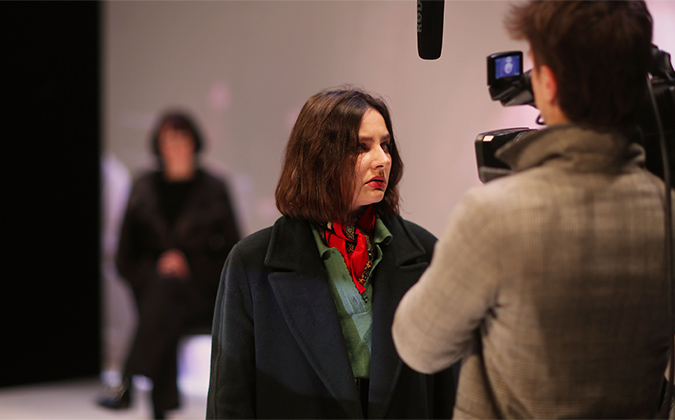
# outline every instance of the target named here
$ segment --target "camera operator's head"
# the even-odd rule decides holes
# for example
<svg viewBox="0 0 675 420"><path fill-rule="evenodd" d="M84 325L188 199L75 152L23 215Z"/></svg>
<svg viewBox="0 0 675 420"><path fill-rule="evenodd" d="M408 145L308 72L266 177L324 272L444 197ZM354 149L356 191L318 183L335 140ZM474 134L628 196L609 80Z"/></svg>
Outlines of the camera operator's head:
<svg viewBox="0 0 675 420"><path fill-rule="evenodd" d="M652 19L644 1L562 1L532 0L525 4L514 6L504 22L513 39L524 39L529 42L534 63L532 82L536 104L548 125L569 121L598 127L627 125L631 122L636 111L643 102L646 89L646 77L651 60Z"/></svg>

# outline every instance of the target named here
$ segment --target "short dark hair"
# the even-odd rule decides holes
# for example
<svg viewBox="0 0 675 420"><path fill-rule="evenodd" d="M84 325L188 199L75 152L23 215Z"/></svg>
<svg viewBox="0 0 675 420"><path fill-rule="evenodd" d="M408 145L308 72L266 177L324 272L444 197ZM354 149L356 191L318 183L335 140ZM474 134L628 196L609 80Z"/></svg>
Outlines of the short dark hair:
<svg viewBox="0 0 675 420"><path fill-rule="evenodd" d="M195 121L187 112L178 110L171 110L163 113L160 117L155 125L151 135L151 147L153 154L159 157L160 156L159 147L159 136L162 129L169 128L176 130L185 131L189 133L194 143L194 153L196 154L202 150L203 146L203 139L200 131Z"/></svg>
<svg viewBox="0 0 675 420"><path fill-rule="evenodd" d="M631 123L638 108L646 98L646 77L651 63L652 19L644 0L566 1L532 0L522 5L514 5L505 20L505 25L513 39L525 39L529 42L536 61L535 66L548 65L557 78L559 105L566 116L575 123L596 126L626 125Z"/></svg>
<svg viewBox="0 0 675 420"><path fill-rule="evenodd" d="M402 176L403 166L397 147L388 108L384 100L357 88L342 87L322 91L312 96L304 105L293 128L285 150L282 172L275 193L277 207L282 214L299 219L323 223L333 220L346 221L352 209L355 184L355 167L359 152L359 130L362 118L370 107L382 115L390 135L390 154L392 162L388 183L383 200L373 205L378 215L399 214L398 184Z"/></svg>

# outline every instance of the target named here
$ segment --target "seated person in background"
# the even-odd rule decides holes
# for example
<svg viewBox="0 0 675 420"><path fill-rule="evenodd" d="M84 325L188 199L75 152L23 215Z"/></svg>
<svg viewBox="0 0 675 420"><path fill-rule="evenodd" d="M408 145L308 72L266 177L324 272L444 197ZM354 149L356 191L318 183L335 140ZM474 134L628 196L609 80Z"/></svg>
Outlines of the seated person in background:
<svg viewBox="0 0 675 420"><path fill-rule="evenodd" d="M230 250L240 237L228 191L223 181L200 167L196 157L203 144L199 131L191 119L183 113L170 112L161 118L151 140L151 147L159 162L159 170L144 174L133 184L121 230L116 262L119 272L132 288L137 307L138 324L122 376L122 383L110 389L98 399L98 404L106 408L119 409L130 407L132 376L136 374L144 375L152 380L152 403L155 419L165 418L165 411L179 407L179 394L177 384L177 347L180 336L192 327L211 325L220 271Z"/></svg>

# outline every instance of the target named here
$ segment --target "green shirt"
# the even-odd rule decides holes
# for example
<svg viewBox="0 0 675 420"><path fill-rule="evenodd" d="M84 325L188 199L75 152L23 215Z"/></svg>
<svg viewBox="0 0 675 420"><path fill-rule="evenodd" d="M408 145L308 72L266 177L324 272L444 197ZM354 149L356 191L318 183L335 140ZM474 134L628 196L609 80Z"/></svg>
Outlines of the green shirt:
<svg viewBox="0 0 675 420"><path fill-rule="evenodd" d="M388 244L392 239L392 235L378 216L376 220L371 240L373 241L373 267L366 281L366 300L359 294L342 256L336 248L328 248L322 240L319 232L313 226L313 232L318 249L323 261L329 277L332 294L336 306L353 372L355 378L369 378L369 370L372 345L372 310L373 288L370 279L383 255L379 244Z"/></svg>

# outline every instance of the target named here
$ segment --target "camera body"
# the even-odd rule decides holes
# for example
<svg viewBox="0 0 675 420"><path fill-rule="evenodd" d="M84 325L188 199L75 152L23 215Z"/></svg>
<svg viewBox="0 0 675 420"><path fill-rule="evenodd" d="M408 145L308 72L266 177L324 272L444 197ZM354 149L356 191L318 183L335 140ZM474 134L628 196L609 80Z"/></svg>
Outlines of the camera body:
<svg viewBox="0 0 675 420"><path fill-rule="evenodd" d="M538 131L525 127L512 128L492 131L479 134L475 141L475 148L478 164L479 178L481 182L485 183L493 179L511 174L514 171L505 163L496 158L495 154L497 150L508 142L515 141L519 138L528 133Z"/></svg>
<svg viewBox="0 0 675 420"><path fill-rule="evenodd" d="M653 96L658 110L656 114L649 100L645 102L636 115L635 134L633 141L642 145L646 152L646 168L653 173L662 178L664 177L664 157L667 162L675 162L675 75L669 54L653 46L652 52L653 60L653 67L650 71ZM530 105L536 108L530 78L531 71L522 72L522 51L509 51L491 54L487 58L487 81L492 101L500 101L503 106ZM525 128L509 128L480 133L474 141L480 181L484 182L513 173L508 166L494 156L497 149L510 141L515 140L527 132L536 130ZM659 145L659 137L662 133L665 140L665 149ZM657 123L657 114L662 126L662 132ZM670 168L672 179L673 164Z"/></svg>

